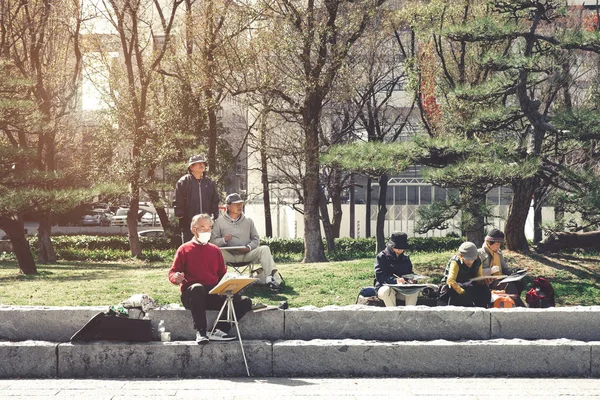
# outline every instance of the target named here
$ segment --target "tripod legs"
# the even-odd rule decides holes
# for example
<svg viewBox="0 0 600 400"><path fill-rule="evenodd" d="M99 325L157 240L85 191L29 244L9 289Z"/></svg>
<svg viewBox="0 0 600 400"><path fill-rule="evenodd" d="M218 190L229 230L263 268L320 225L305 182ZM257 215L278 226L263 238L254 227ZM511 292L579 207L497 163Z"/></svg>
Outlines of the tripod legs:
<svg viewBox="0 0 600 400"><path fill-rule="evenodd" d="M233 294L226 294L226 300L221 308L211 331L211 335L215 331L216 327L219 322L225 322L234 325L236 330L237 336L239 341L244 362L248 377L250 377L249 367L248 366L243 345L242 338L240 333L239 326L233 303ZM222 319L224 311L225 313L226 319Z"/></svg>

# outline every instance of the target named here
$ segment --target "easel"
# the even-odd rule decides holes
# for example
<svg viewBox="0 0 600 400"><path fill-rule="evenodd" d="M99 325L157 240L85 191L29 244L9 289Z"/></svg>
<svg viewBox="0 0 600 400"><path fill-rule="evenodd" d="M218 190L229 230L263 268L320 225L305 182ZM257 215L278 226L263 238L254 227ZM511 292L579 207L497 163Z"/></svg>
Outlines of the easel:
<svg viewBox="0 0 600 400"><path fill-rule="evenodd" d="M235 326L243 357L248 377L250 377L250 374L239 328L239 325L235 311L233 301L234 295L257 280L253 278L231 278L223 280L208 293L212 294L225 295L226 299L217 316L210 334L214 332L218 323L223 322L231 324ZM222 319L223 315L226 310L226 319Z"/></svg>

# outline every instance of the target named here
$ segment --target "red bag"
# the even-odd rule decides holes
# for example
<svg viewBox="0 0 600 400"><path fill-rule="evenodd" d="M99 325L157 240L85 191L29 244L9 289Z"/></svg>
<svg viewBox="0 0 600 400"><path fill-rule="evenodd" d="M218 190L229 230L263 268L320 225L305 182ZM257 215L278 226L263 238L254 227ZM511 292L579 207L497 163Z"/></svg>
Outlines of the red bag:
<svg viewBox="0 0 600 400"><path fill-rule="evenodd" d="M554 291L552 285L546 278L540 277L534 279L533 286L526 294L526 301L530 308L547 308L555 306L555 302Z"/></svg>

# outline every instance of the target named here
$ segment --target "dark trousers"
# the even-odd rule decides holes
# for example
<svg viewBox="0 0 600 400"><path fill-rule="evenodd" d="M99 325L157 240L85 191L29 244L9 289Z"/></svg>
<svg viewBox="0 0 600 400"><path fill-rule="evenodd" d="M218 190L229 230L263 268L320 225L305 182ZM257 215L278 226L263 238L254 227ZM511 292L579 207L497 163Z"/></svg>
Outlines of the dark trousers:
<svg viewBox="0 0 600 400"><path fill-rule="evenodd" d="M179 227L183 236L183 242L182 244L191 240L194 236L190 229L191 219L192 218L184 217L180 219L179 220Z"/></svg>
<svg viewBox="0 0 600 400"><path fill-rule="evenodd" d="M459 294L450 287L448 285L448 294L442 299L438 300L438 305L451 305L469 307L477 307L488 308L491 300L491 293L487 286L482 284L473 284L475 285L464 287L465 291L463 294Z"/></svg>
<svg viewBox="0 0 600 400"><path fill-rule="evenodd" d="M206 310L220 310L226 300L226 296L223 296L209 293L213 286L204 286L198 283L192 285L185 289L181 296L181 301L185 308L191 311L195 329L199 331L207 331ZM238 321L252 308L252 303L251 299L245 296L235 295L233 299L234 310ZM231 329L231 325L225 322L219 322L215 328L227 332ZM225 313L222 318L226 317Z"/></svg>

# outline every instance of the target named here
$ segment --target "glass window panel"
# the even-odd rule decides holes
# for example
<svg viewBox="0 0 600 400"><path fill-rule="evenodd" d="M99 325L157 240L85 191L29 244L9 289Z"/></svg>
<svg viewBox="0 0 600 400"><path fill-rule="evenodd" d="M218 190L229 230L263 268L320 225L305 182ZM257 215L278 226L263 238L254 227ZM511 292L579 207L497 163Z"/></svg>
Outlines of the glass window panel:
<svg viewBox="0 0 600 400"><path fill-rule="evenodd" d="M511 188L507 187L501 187L500 190L500 204L503 205L510 205L513 196L513 192Z"/></svg>
<svg viewBox="0 0 600 400"><path fill-rule="evenodd" d="M408 195L407 197L408 199L408 203L406 204L413 205L418 204L418 187L416 186L409 186L407 187L408 191Z"/></svg>
<svg viewBox="0 0 600 400"><path fill-rule="evenodd" d="M396 204L402 205L406 205L407 203L406 186L397 186L396 189Z"/></svg>
<svg viewBox="0 0 600 400"><path fill-rule="evenodd" d="M487 194L487 201L489 205L497 205L499 202L498 193L499 195L499 188L492 188Z"/></svg>
<svg viewBox="0 0 600 400"><path fill-rule="evenodd" d="M446 189L439 187L434 187L434 195L435 201L438 201L445 202L446 198Z"/></svg>
<svg viewBox="0 0 600 400"><path fill-rule="evenodd" d="M430 186L420 186L420 204L422 205L426 205L431 204L432 200L432 187Z"/></svg>

